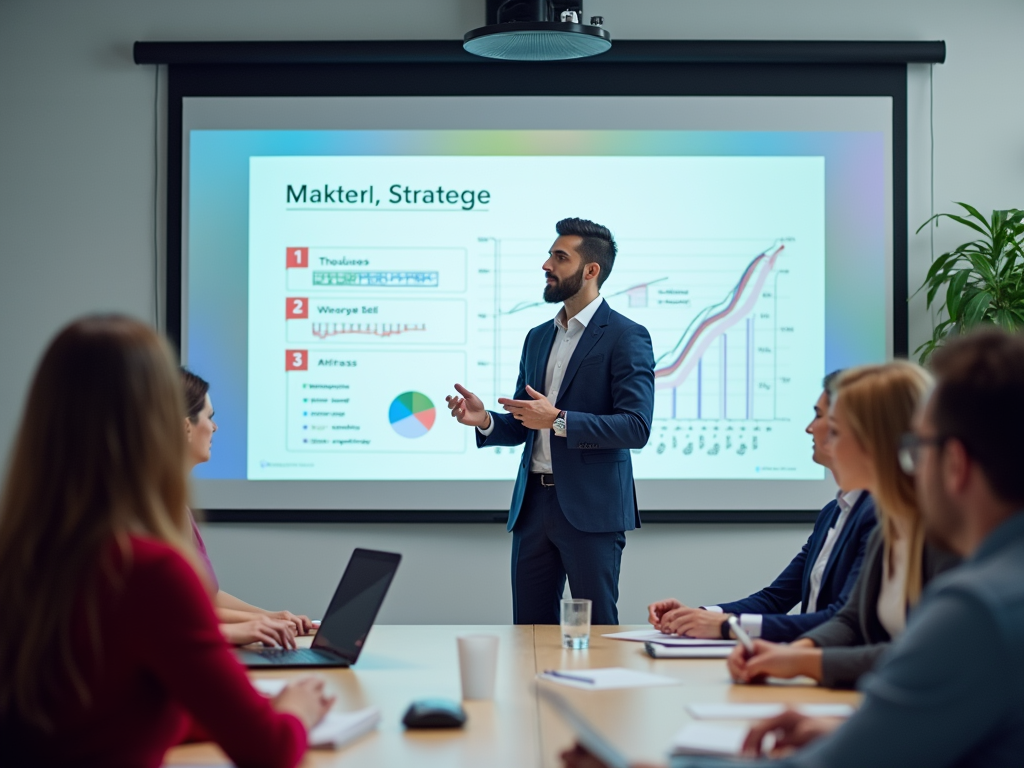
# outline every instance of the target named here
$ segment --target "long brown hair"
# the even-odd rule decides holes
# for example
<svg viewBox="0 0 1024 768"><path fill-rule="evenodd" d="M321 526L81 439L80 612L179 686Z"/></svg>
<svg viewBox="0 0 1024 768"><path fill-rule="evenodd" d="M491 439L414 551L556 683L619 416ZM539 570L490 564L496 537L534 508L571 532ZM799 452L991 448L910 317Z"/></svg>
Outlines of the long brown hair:
<svg viewBox="0 0 1024 768"><path fill-rule="evenodd" d="M186 505L185 435L181 427L183 400L180 378L165 342L149 326L122 316L91 316L69 324L50 343L34 376L14 444L0 503L0 698L0 717L49 730L55 698L70 686L84 706L92 699L80 666L83 652L98 652L103 628L98 626L97 598L102 578L124 578L110 567L113 541L128 555L127 535L140 534L168 542L194 562ZM72 624L83 608L90 636L90 649L73 648Z"/></svg>
<svg viewBox="0 0 1024 768"><path fill-rule="evenodd" d="M918 602L922 588L922 562L924 542L924 531L913 479L901 470L897 455L901 436L911 429L913 416L932 386L932 378L923 368L907 361L898 360L882 365L863 366L845 371L837 383L834 407L842 408L855 438L863 450L871 456L878 482L874 495L885 544L884 555L888 561L898 525L909 534L910 544L907 582L905 586L905 603L912 606Z"/></svg>

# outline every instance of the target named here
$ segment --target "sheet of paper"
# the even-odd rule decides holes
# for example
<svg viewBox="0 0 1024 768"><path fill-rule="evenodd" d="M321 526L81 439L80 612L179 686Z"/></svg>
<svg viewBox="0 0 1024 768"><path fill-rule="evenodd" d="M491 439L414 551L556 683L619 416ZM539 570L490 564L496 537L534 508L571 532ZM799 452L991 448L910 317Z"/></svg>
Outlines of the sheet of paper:
<svg viewBox="0 0 1024 768"><path fill-rule="evenodd" d="M678 685L683 682L674 678L623 668L606 668L598 669L548 670L539 674L538 678L572 687L589 690L604 690L622 688Z"/></svg>
<svg viewBox="0 0 1024 768"><path fill-rule="evenodd" d="M726 646L667 646L650 643L644 644L650 656L660 659L723 659L729 656L732 651L732 645Z"/></svg>
<svg viewBox="0 0 1024 768"><path fill-rule="evenodd" d="M749 729L744 725L723 725L695 722L691 722L678 732L673 741L673 754L726 756L737 756L741 753L743 744Z"/></svg>
<svg viewBox="0 0 1024 768"><path fill-rule="evenodd" d="M375 729L379 723L381 718L380 710L375 707L371 707L353 712L329 712L312 730L309 735L309 743L310 747L338 748Z"/></svg>
<svg viewBox="0 0 1024 768"><path fill-rule="evenodd" d="M756 720L770 718L782 713L786 709L786 705L779 703L710 703L708 704L691 704L686 707L694 719L707 720ZM854 708L847 704L826 703L822 704L802 704L794 707L799 713L813 717L830 717L847 718L853 714Z"/></svg>
<svg viewBox="0 0 1024 768"><path fill-rule="evenodd" d="M375 706L353 712L328 712L324 719L313 728L309 735L309 746L314 747L337 748L376 728L380 721L380 711ZM283 678L259 678L252 680L253 687L259 692L268 696L275 696L280 693L290 680Z"/></svg>
<svg viewBox="0 0 1024 768"><path fill-rule="evenodd" d="M258 678L251 680L253 686L258 692L271 697L275 696L281 692L290 680L283 678Z"/></svg>
<svg viewBox="0 0 1024 768"><path fill-rule="evenodd" d="M639 630L605 634L601 636L611 639L638 642L650 642L670 646L714 646L731 647L735 645L735 640L715 639L705 639L681 637L668 635L656 630Z"/></svg>

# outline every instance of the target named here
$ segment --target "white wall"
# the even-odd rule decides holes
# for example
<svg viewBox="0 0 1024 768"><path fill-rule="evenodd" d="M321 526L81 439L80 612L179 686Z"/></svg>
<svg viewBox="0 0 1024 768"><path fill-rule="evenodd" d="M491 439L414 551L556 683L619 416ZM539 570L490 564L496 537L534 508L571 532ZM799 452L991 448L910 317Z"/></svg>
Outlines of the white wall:
<svg viewBox="0 0 1024 768"><path fill-rule="evenodd" d="M130 44L136 40L382 39L454 39L483 21L483 0L175 0L0 0L0 454L6 455L33 367L48 338L68 319L85 312L114 309L152 320L155 312L154 221L155 123L153 68L132 65ZM819 39L946 40L948 63L934 68L935 196L937 210L950 210L952 200L967 200L985 211L998 207L1024 207L1024 104L1017 93L1024 66L1024 4L1018 0L979 0L968 4L946 0L862 0L843 4L813 0L587 0L587 14L602 14L615 38ZM208 544L225 588L262 605L320 613L353 545L399 550L407 557L381 617L384 622L505 622L511 618L508 579L509 538L498 525L441 526L328 525L207 525ZM807 526L651 525L629 535L623 563L621 613L623 621L642 621L645 601L671 593L694 602L726 599L760 586L785 563L806 536ZM911 230L927 217L929 208L928 67L915 66L910 71L911 149ZM926 235L911 240L911 284L918 284L931 256ZM920 300L911 304L912 346L929 334L929 319ZM936 234L937 253L963 238L952 226L943 226Z"/></svg>

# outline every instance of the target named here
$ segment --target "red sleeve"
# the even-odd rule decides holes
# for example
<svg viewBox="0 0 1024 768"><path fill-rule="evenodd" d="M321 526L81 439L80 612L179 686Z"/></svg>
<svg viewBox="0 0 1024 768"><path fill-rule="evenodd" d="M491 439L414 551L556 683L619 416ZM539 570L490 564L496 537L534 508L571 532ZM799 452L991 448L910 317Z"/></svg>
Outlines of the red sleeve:
<svg viewBox="0 0 1024 768"><path fill-rule="evenodd" d="M295 716L275 712L267 698L256 692L249 681L244 668L235 658L220 633L211 602L194 570L178 553L161 543L134 539L134 562L129 580L128 597L139 626L145 628L146 641L136 651L178 704L186 710L197 725L217 743L237 765L258 768L293 768L303 756L308 742L305 728Z"/></svg>

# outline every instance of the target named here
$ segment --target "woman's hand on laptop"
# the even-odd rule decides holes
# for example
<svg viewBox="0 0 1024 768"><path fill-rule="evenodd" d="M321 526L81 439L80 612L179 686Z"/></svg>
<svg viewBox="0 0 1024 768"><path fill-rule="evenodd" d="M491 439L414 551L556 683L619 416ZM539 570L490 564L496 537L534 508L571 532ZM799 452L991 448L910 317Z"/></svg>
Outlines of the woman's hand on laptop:
<svg viewBox="0 0 1024 768"><path fill-rule="evenodd" d="M228 642L234 645L246 645L252 643L260 643L271 647L296 648L295 635L295 626L292 622L280 619L275 619L265 615L257 614L249 621L219 625L222 634Z"/></svg>
<svg viewBox="0 0 1024 768"><path fill-rule="evenodd" d="M297 635L304 635L310 633L314 628L313 622L308 616L302 615L297 615L285 610L273 612L267 611L266 615L273 619L288 621L293 624Z"/></svg>
<svg viewBox="0 0 1024 768"><path fill-rule="evenodd" d="M333 705L336 697L325 695L325 682L322 678L312 677L306 677L290 683L271 701L275 711L294 715L302 722L308 732L320 722Z"/></svg>

